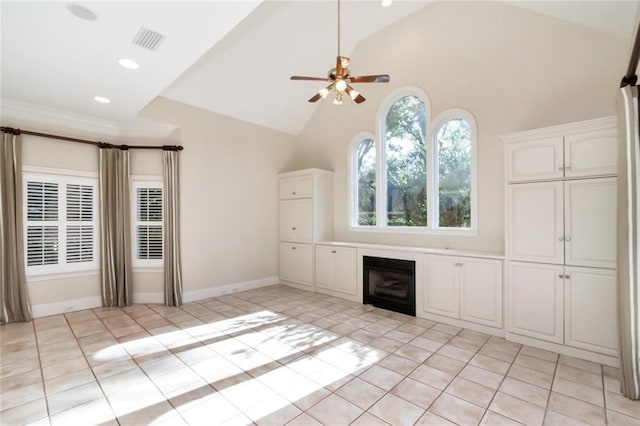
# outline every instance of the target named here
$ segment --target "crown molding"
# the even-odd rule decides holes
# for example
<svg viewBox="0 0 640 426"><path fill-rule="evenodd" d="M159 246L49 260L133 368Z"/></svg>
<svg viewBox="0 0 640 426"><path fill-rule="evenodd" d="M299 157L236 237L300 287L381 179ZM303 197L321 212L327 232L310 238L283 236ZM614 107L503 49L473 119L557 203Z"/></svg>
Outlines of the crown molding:
<svg viewBox="0 0 640 426"><path fill-rule="evenodd" d="M121 121L111 120L43 106L25 102L7 99L0 99L0 118L3 120L7 118L19 120L24 120L96 134L114 137L159 138L166 138L177 126L170 125L136 117Z"/></svg>

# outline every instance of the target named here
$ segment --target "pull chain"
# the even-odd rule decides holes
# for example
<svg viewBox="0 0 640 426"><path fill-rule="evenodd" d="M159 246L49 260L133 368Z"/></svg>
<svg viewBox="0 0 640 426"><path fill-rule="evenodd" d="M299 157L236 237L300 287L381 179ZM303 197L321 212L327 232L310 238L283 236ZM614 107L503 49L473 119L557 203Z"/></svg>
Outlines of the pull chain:
<svg viewBox="0 0 640 426"><path fill-rule="evenodd" d="M341 56L340 51L340 5L340 0L337 0L337 23L338 29L337 27L337 32L338 38L337 36L338 50L338 56Z"/></svg>

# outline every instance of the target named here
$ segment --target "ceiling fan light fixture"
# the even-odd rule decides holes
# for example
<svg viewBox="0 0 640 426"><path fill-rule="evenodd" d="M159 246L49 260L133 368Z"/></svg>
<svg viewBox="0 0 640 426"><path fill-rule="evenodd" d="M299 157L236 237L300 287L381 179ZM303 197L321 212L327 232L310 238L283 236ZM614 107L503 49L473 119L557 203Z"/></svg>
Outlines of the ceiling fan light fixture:
<svg viewBox="0 0 640 426"><path fill-rule="evenodd" d="M318 91L318 92L322 99L326 99L329 93L329 89L325 88L323 88Z"/></svg>
<svg viewBox="0 0 640 426"><path fill-rule="evenodd" d="M342 94L341 92L337 92L335 97L333 101L333 104L336 105L341 105L343 104L342 99Z"/></svg>
<svg viewBox="0 0 640 426"><path fill-rule="evenodd" d="M347 86L347 84L344 79L338 79L335 86L336 90L340 92L344 92L346 90Z"/></svg>
<svg viewBox="0 0 640 426"><path fill-rule="evenodd" d="M360 94L359 92L354 89L353 89L349 91L349 96L350 94L351 99L355 101L355 100Z"/></svg>

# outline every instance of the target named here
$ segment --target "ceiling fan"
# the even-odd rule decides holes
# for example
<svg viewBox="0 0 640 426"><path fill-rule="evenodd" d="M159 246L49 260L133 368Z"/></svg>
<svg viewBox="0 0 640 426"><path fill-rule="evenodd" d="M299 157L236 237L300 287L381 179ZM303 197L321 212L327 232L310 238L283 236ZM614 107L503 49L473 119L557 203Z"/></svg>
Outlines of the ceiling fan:
<svg viewBox="0 0 640 426"><path fill-rule="evenodd" d="M385 83L391 81L388 74L361 76L351 76L348 68L351 59L340 55L340 0L336 0L338 9L337 14L337 31L338 53L336 60L336 66L328 71L327 77L290 76L290 80L326 81L331 84L321 89L312 97L307 102L314 102L326 98L330 92L335 91L335 97L333 103L340 106L345 92L355 103L359 104L367 100L363 96L350 85L350 83L369 83L380 82Z"/></svg>

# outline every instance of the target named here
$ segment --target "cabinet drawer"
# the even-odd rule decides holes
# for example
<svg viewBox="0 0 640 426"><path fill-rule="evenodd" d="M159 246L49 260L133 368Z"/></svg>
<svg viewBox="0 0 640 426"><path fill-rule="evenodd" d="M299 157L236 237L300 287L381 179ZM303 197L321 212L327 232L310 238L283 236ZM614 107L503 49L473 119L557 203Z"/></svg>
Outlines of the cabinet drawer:
<svg viewBox="0 0 640 426"><path fill-rule="evenodd" d="M306 175L304 176L300 176L281 178L280 181L280 199L287 199L310 198L312 197L313 189L313 179L312 175Z"/></svg>

